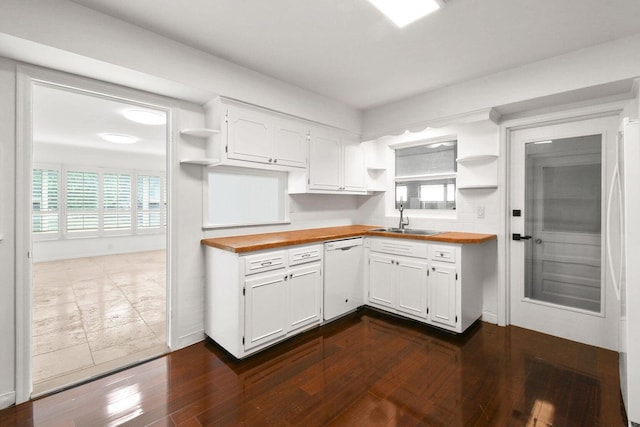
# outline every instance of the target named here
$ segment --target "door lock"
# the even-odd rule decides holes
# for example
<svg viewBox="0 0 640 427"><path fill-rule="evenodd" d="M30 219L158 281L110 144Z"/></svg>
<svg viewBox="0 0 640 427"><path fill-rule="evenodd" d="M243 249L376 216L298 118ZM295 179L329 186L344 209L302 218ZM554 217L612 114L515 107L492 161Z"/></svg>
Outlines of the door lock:
<svg viewBox="0 0 640 427"><path fill-rule="evenodd" d="M532 239L532 236L522 235L521 235L518 233L513 233L512 236L512 240L517 241L524 240L528 240Z"/></svg>

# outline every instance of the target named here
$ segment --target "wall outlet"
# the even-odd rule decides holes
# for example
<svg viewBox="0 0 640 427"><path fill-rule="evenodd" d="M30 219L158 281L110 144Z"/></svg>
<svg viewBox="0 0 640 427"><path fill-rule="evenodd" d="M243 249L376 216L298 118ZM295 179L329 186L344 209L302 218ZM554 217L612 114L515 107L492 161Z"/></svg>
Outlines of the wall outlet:
<svg viewBox="0 0 640 427"><path fill-rule="evenodd" d="M477 218L480 219L484 219L485 217L485 207L483 206L478 206L477 209Z"/></svg>

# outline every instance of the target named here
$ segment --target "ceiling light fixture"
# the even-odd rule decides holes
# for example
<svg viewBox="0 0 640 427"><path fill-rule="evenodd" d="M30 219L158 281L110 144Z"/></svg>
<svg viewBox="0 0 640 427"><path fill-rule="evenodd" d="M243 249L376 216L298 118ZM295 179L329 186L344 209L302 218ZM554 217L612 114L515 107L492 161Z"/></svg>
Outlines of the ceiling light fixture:
<svg viewBox="0 0 640 427"><path fill-rule="evenodd" d="M166 124L166 114L159 111L148 110L144 109L128 109L123 111L124 117L131 121L142 124L151 125L162 125Z"/></svg>
<svg viewBox="0 0 640 427"><path fill-rule="evenodd" d="M441 4L436 0L367 0L372 4L398 27L402 28L419 19L439 9Z"/></svg>
<svg viewBox="0 0 640 427"><path fill-rule="evenodd" d="M119 144L132 144L138 141L139 138L132 136L123 134L111 133L102 133L98 135L104 140L108 142Z"/></svg>

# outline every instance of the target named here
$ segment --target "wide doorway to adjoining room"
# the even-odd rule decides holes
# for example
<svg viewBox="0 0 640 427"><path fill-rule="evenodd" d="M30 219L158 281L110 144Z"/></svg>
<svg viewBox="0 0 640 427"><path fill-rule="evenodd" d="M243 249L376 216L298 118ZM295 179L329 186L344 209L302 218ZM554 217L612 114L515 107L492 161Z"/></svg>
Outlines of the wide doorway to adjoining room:
<svg viewBox="0 0 640 427"><path fill-rule="evenodd" d="M144 104L36 81L32 88L32 169L31 180L32 298L31 305L32 395L35 396L86 380L167 352L167 178L167 112Z"/></svg>

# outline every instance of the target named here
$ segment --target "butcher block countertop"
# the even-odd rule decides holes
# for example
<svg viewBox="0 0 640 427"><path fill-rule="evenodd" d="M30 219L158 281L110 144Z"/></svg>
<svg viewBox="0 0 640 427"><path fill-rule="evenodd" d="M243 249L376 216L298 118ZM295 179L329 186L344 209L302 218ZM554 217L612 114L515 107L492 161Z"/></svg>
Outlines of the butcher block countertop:
<svg viewBox="0 0 640 427"><path fill-rule="evenodd" d="M410 235L376 231L371 231L382 227L365 225L353 225L347 226L319 228L280 232L202 239L201 244L208 246L237 253L242 253L288 246L333 240L366 235L385 237L432 241L446 243L471 244L484 242L496 239L496 235L490 234L455 232L444 232L440 234L430 236Z"/></svg>

